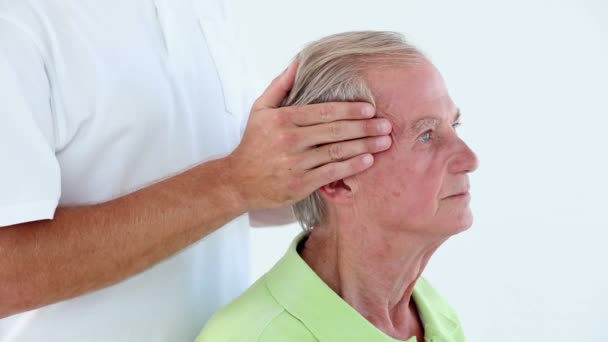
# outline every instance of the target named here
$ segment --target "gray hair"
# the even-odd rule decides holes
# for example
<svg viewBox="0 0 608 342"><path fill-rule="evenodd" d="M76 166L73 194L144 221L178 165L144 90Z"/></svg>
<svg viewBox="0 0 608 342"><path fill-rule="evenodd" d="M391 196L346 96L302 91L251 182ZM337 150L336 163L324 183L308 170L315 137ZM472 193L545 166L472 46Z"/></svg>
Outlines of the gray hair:
<svg viewBox="0 0 608 342"><path fill-rule="evenodd" d="M366 71L414 64L426 58L417 48L407 42L401 34L395 32L379 31L358 31L337 34L325 37L306 46L295 58L299 65L295 81L289 95L283 102L282 106L294 106L336 101L357 102L368 102L375 105L375 98L365 81L364 76ZM306 198L296 203L293 207L294 214L304 230L310 230L324 222L326 211L326 205L318 190Z"/></svg>

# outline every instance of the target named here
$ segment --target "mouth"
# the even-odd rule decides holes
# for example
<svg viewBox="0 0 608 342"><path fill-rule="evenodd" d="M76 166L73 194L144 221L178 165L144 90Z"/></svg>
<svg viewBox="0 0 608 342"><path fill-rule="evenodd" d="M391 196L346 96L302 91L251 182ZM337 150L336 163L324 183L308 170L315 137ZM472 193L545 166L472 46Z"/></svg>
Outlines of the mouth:
<svg viewBox="0 0 608 342"><path fill-rule="evenodd" d="M462 192L454 194L444 198L445 199L462 199L469 198L470 196L470 194L468 190Z"/></svg>

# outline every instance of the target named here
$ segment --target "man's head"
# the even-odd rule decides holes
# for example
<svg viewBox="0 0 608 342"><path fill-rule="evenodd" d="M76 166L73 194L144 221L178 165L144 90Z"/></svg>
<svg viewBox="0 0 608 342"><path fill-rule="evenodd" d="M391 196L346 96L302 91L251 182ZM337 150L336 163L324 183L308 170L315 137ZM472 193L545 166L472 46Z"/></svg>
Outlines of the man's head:
<svg viewBox="0 0 608 342"><path fill-rule="evenodd" d="M392 146L388 151L376 155L375 166L363 173L325 186L294 206L295 215L306 230L341 217L350 219L369 226L380 225L388 228L407 229L432 234L449 235L468 228L473 220L468 204L468 173L477 168L477 157L456 134L455 127L458 123L459 111L452 101L439 72L416 48L406 42L401 35L391 32L350 32L331 36L310 44L296 58L300 65L294 86L284 105L297 105L335 101L365 101L376 105L377 116L389 119L393 125Z"/></svg>

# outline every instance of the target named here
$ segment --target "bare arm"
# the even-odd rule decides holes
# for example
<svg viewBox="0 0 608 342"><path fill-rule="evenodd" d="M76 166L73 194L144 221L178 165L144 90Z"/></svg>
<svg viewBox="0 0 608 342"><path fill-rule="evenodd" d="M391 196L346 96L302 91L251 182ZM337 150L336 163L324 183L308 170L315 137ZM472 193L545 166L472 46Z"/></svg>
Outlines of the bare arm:
<svg viewBox="0 0 608 342"><path fill-rule="evenodd" d="M229 187L229 179L216 177L226 173L228 160L221 159L201 165L182 174L123 197L98 205L58 209L53 220L41 221L0 228L0 318L11 314L46 305L110 285L142 271L214 231L232 219L245 212L245 205L234 189Z"/></svg>
<svg viewBox="0 0 608 342"><path fill-rule="evenodd" d="M67 299L111 285L146 269L214 231L232 219L248 211L288 206L325 184L356 174L370 167L372 162L364 160L371 153L386 150L389 146L378 146L376 136L388 134L388 130L380 128L378 120L362 120L371 116L362 114L362 103L322 104L296 108L277 108L290 88L296 74L293 66L272 83L253 108L243 141L230 156L202 164L181 174L118 199L97 205L57 209L54 220L33 222L0 228L0 318Z"/></svg>

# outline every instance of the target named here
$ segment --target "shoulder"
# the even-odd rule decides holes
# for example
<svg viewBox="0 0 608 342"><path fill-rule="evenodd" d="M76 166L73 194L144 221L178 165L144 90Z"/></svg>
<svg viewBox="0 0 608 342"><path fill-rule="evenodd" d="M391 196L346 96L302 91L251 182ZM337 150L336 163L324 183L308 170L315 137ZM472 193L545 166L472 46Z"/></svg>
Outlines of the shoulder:
<svg viewBox="0 0 608 342"><path fill-rule="evenodd" d="M307 328L298 320L286 311L272 296L266 287L264 276L238 298L213 316L203 329L195 342L272 342L279 341L312 342L317 341Z"/></svg>
<svg viewBox="0 0 608 342"><path fill-rule="evenodd" d="M40 33L49 28L49 24L53 21L56 12L57 12L63 7L59 4L55 4L54 1L46 1L32 0L28 1L12 0L0 0L0 20L14 24L25 30L29 33Z"/></svg>
<svg viewBox="0 0 608 342"><path fill-rule="evenodd" d="M318 342L318 340L304 324L286 311L283 311L273 319L264 329L256 342L281 342L285 341L304 342Z"/></svg>
<svg viewBox="0 0 608 342"><path fill-rule="evenodd" d="M425 297L425 299L430 301L435 306L445 307L444 306L450 307L445 299L430 283L426 278L420 277L416 285L416 290Z"/></svg>
<svg viewBox="0 0 608 342"><path fill-rule="evenodd" d="M417 284L417 289L419 292L433 309L440 312L444 315L450 317L451 319L458 320L456 312L454 310L448 302L430 283L427 279L421 277Z"/></svg>
<svg viewBox="0 0 608 342"><path fill-rule="evenodd" d="M77 26L73 24L79 19L75 11L75 7L78 2L69 0L61 2L54 0L47 1L41 0L31 0L27 1L15 0L0 0L0 30L7 31L11 34L16 33L21 37L25 38L35 46L42 58L47 62L53 60L53 56L55 55L58 42L64 39L69 30L76 30L75 26L79 28L81 35L85 30L84 24L87 21L81 21ZM79 5L78 9L82 11L85 5Z"/></svg>
<svg viewBox="0 0 608 342"><path fill-rule="evenodd" d="M455 311L443 296L425 279L421 277L416 285L417 299L416 303L421 311L423 318L427 320L425 327L426 332L431 336L441 336L440 340L459 341L465 341L462 325Z"/></svg>

